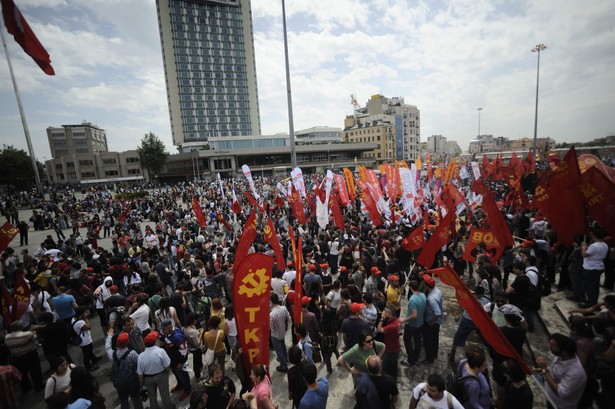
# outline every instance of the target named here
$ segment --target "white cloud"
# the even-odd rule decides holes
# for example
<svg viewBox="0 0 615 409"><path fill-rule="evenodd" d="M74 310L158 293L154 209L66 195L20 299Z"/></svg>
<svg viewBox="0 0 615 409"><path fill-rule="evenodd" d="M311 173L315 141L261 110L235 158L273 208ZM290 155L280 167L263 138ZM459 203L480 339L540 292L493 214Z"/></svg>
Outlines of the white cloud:
<svg viewBox="0 0 615 409"><path fill-rule="evenodd" d="M536 55L529 50L537 43L545 42L549 47L541 56L539 134L561 141L583 141L615 133L615 121L611 112L615 101L615 39L612 22L615 16L611 1L580 2L571 0L554 1L454 0L431 2L424 0L318 0L306 1L286 0L295 130L321 125L342 127L345 116L351 114L350 93L356 94L361 105L375 93L401 97L421 110L422 140L435 133L457 140L464 150L477 131L477 107L484 107L481 116L481 132L512 138L533 136ZM88 120L106 129L111 150L134 149L146 132L153 131L172 149L155 0L19 0L20 9L50 54L57 76L47 78L10 38L9 47L37 156L50 156L44 128ZM280 0L254 0L252 4L262 131L266 134L288 131L285 74ZM4 55L0 55L0 143L26 148Z"/></svg>

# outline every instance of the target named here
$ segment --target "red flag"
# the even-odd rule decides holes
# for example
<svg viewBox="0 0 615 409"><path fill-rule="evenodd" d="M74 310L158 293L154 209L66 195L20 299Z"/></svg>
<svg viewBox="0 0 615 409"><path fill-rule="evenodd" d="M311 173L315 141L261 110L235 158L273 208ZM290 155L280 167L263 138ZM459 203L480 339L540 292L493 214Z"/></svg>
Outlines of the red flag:
<svg viewBox="0 0 615 409"><path fill-rule="evenodd" d="M4 284L0 284L0 295L1 313L6 329L10 328L10 324L12 323L11 308L14 308L14 301L10 293L7 288Z"/></svg>
<svg viewBox="0 0 615 409"><path fill-rule="evenodd" d="M13 0L1 0L4 21L8 32L13 35L16 41L23 49L37 64L47 75L55 75L54 70L50 63L50 59L49 55L43 46L39 41L27 22L15 4Z"/></svg>
<svg viewBox="0 0 615 409"><path fill-rule="evenodd" d="M361 180L357 181L358 185L361 190L361 197L369 213L371 219L374 226L381 226L382 222L380 215L377 208L375 200L370 193L367 184Z"/></svg>
<svg viewBox="0 0 615 409"><path fill-rule="evenodd" d="M206 220L204 215L200 206L200 204L196 196L193 197L192 206L193 211L195 214L200 227L205 227L206 225Z"/></svg>
<svg viewBox="0 0 615 409"><path fill-rule="evenodd" d="M426 268L430 268L433 264L436 253L445 245L449 243L452 237L453 233L455 217L456 217L454 212L448 212L447 214L438 226L423 248L416 260L416 263Z"/></svg>
<svg viewBox="0 0 615 409"><path fill-rule="evenodd" d="M457 206L465 201L464 197L452 183L449 183L443 188L439 197L443 204L446 208L448 212L456 213ZM438 199L435 201L438 202Z"/></svg>
<svg viewBox="0 0 615 409"><path fill-rule="evenodd" d="M515 174L517 178L521 178L523 176L524 172L524 168L515 151L513 154L509 162L510 165L514 171Z"/></svg>
<svg viewBox="0 0 615 409"><path fill-rule="evenodd" d="M234 213L238 215L240 214L242 210L241 205L238 200L235 193L235 189L233 187L232 192L232 200L231 209Z"/></svg>
<svg viewBox="0 0 615 409"><path fill-rule="evenodd" d="M233 268L233 271L236 272L236 269L244 258L248 255L249 248L252 244L256 236L256 211L257 210L253 209L248 218L243 228L241 236L237 246Z"/></svg>
<svg viewBox="0 0 615 409"><path fill-rule="evenodd" d="M477 244L481 242L485 244L487 252L491 258L491 260L495 263L501 258L504 248L500 245L495 236L491 231L474 228L472 228L469 238L466 244L466 248L462 258L471 262L475 262L476 258L476 253L475 251Z"/></svg>
<svg viewBox="0 0 615 409"><path fill-rule="evenodd" d="M245 195L248 199L248 200L255 210L257 209L264 213L265 211L264 207L259 204L250 192L246 191L245 194Z"/></svg>
<svg viewBox="0 0 615 409"><path fill-rule="evenodd" d="M12 321L19 320L26 311L30 304L30 300L31 290L29 285L25 279L23 271L18 270L16 273L15 280L13 288L13 295L14 303L12 313Z"/></svg>
<svg viewBox="0 0 615 409"><path fill-rule="evenodd" d="M535 160L534 156L532 151L529 151L525 163L525 169L527 175L536 171Z"/></svg>
<svg viewBox="0 0 615 409"><path fill-rule="evenodd" d="M127 217L131 210L131 205L129 204L126 208L121 214L118 218L118 222L122 222L125 221L126 217Z"/></svg>
<svg viewBox="0 0 615 409"><path fill-rule="evenodd" d="M332 212L334 222L336 227L341 231L345 230L343 215L340 209L338 200L337 195L332 195L329 202L329 206Z"/></svg>
<svg viewBox="0 0 615 409"><path fill-rule="evenodd" d="M409 234L405 237L401 243L401 246L408 251L412 251L420 249L424 246L424 230L422 224L416 228Z"/></svg>
<svg viewBox="0 0 615 409"><path fill-rule="evenodd" d="M283 255L279 240L271 217L269 217L266 225L264 228L264 238L265 242L269 244L273 249L276 261L277 268L283 272L285 268L285 259Z"/></svg>
<svg viewBox="0 0 615 409"><path fill-rule="evenodd" d="M571 245L575 236L585 233L585 221L583 195L579 189L581 182L581 176L576 155L575 149L571 148L566 154L564 158L558 164L552 175L550 182L547 219L553 227L556 233L559 243L566 245Z"/></svg>
<svg viewBox="0 0 615 409"><path fill-rule="evenodd" d="M334 177L335 185L339 194L339 199L343 206L347 206L349 202L349 194L347 189L346 186L345 180L343 176L334 173Z"/></svg>
<svg viewBox="0 0 615 409"><path fill-rule="evenodd" d="M590 216L597 221L611 236L615 236L615 184L610 180L596 167L591 167L581 176L582 182L580 188L588 207Z"/></svg>
<svg viewBox="0 0 615 409"><path fill-rule="evenodd" d="M230 226L218 211L215 214L217 219L219 223L223 225L229 232L233 230L232 229Z"/></svg>
<svg viewBox="0 0 615 409"><path fill-rule="evenodd" d="M289 233L291 240L291 244L296 272L295 281L295 287L294 289L295 295L293 307L293 321L295 325L302 322L302 307L301 303L302 285L302 239L300 235L297 241L295 238L294 230L291 226L289 229Z"/></svg>
<svg viewBox="0 0 615 409"><path fill-rule="evenodd" d="M493 173L493 166L490 162L488 157L485 155L484 154L483 159L482 165L483 169L484 177L487 178Z"/></svg>
<svg viewBox="0 0 615 409"><path fill-rule="evenodd" d="M269 339L270 327L269 310L271 281L273 262L273 258L261 253L254 253L243 258L240 262L236 261L237 268L233 282L233 301L235 308L235 317L238 330L239 341L243 350L244 366L249 369L254 365L269 365Z"/></svg>
<svg viewBox="0 0 615 409"><path fill-rule="evenodd" d="M306 218L301 199L297 190L292 185L292 189L291 196L287 199L289 199L291 205L292 213L293 217L302 225L306 223Z"/></svg>
<svg viewBox="0 0 615 409"><path fill-rule="evenodd" d="M4 251L8 247L10 243L18 233L18 229L11 224L7 221L0 229L0 253Z"/></svg>
<svg viewBox="0 0 615 409"><path fill-rule="evenodd" d="M499 354L505 356L512 358L517 362L526 374L530 375L532 372L520 355L489 316L476 298L470 291L466 284L458 276L449 264L444 267L426 271L426 273L436 274L444 284L451 286L455 288L457 301L468 313L474 323L479 329L486 342Z"/></svg>
<svg viewBox="0 0 615 409"><path fill-rule="evenodd" d="M548 214L548 206L549 189L547 185L546 179L546 175L544 172L539 178L534 194L534 198L532 204L541 214L546 215Z"/></svg>
<svg viewBox="0 0 615 409"><path fill-rule="evenodd" d="M482 206L487 218L489 224L494 235L497 239L498 243L505 247L514 245L514 242L509 227L496 204L490 191L481 178L481 179L474 181L472 185L472 191L483 196Z"/></svg>

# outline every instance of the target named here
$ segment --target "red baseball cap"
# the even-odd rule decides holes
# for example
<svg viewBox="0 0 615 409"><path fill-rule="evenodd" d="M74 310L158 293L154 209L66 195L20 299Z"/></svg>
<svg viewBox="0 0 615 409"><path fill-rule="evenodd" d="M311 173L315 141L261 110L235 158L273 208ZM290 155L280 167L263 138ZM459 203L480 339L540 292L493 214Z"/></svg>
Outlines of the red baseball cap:
<svg viewBox="0 0 615 409"><path fill-rule="evenodd" d="M307 296L303 296L301 299L301 302L303 306L307 306L311 300L312 298Z"/></svg>
<svg viewBox="0 0 615 409"><path fill-rule="evenodd" d="M365 306L365 304L361 303L352 303L350 307L350 309L351 313L356 314L362 310Z"/></svg>

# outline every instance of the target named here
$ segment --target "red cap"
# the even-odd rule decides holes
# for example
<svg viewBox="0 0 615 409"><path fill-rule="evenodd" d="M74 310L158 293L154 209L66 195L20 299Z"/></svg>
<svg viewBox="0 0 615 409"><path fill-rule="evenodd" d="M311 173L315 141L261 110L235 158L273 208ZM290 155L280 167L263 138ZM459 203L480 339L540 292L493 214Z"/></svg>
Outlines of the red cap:
<svg viewBox="0 0 615 409"><path fill-rule="evenodd" d="M399 281L399 277L397 275L393 274L389 276L389 281Z"/></svg>
<svg viewBox="0 0 615 409"><path fill-rule="evenodd" d="M146 337L145 335L144 342L146 346L149 346L154 345L159 335L160 334L156 331L151 331Z"/></svg>
<svg viewBox="0 0 615 409"><path fill-rule="evenodd" d="M287 267L293 267L293 262L289 261L288 263L287 261Z"/></svg>
<svg viewBox="0 0 615 409"><path fill-rule="evenodd" d="M118 293L119 291L119 287L115 285L111 285L113 286L109 287L109 291L112 293Z"/></svg>
<svg viewBox="0 0 615 409"><path fill-rule="evenodd" d="M423 279L425 283L427 286L432 288L434 287L436 283L434 279L428 274L424 274L423 277Z"/></svg>
<svg viewBox="0 0 615 409"><path fill-rule="evenodd" d="M527 240L522 243L521 243L520 247L525 248L530 248L534 246L534 242L531 240Z"/></svg>
<svg viewBox="0 0 615 409"><path fill-rule="evenodd" d="M92 272L95 270L91 267L87 267L86 270L86 272Z"/></svg>
<svg viewBox="0 0 615 409"><path fill-rule="evenodd" d="M347 267L345 266L341 266L340 271L343 272L347 271Z"/></svg>
<svg viewBox="0 0 615 409"><path fill-rule="evenodd" d="M311 300L312 298L307 296L303 296L301 299L301 302L303 306L307 306Z"/></svg>
<svg viewBox="0 0 615 409"><path fill-rule="evenodd" d="M316 266L314 264L310 264L309 267L310 270L316 270Z"/></svg>
<svg viewBox="0 0 615 409"><path fill-rule="evenodd" d="M326 263L322 263L324 264L320 264L320 267L324 269L330 268L328 267L330 266Z"/></svg>
<svg viewBox="0 0 615 409"><path fill-rule="evenodd" d="M129 334L125 332L123 332L119 334L117 338L117 345L120 347L125 347L127 344L128 346L129 338Z"/></svg>
<svg viewBox="0 0 615 409"><path fill-rule="evenodd" d="M352 303L350 307L350 309L351 313L356 314L362 310L365 306L365 304L361 303Z"/></svg>
<svg viewBox="0 0 615 409"><path fill-rule="evenodd" d="M376 266L372 266L374 267L371 267L371 273L380 273L380 271Z"/></svg>

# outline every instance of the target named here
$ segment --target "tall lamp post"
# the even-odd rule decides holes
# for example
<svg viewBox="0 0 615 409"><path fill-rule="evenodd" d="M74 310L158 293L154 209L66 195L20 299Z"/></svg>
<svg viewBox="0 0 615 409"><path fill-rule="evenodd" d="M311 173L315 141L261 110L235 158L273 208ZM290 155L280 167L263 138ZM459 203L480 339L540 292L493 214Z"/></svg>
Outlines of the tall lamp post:
<svg viewBox="0 0 615 409"><path fill-rule="evenodd" d="M484 108L481 107L477 108L478 114L478 133L477 138L481 137L480 136L480 132L481 118L481 112L483 109Z"/></svg>
<svg viewBox="0 0 615 409"><path fill-rule="evenodd" d="M537 61L537 70L536 91L535 114L534 132L533 147L533 154L536 158L537 150L537 126L538 106L539 84L539 79L540 57L540 53L548 47L543 44L538 44L530 51L536 52L538 56Z"/></svg>
<svg viewBox="0 0 615 409"><path fill-rule="evenodd" d="M283 35L284 39L285 62L287 93L288 116L289 122L289 129L291 157L291 165L293 169L298 166L297 165L294 130L293 117L292 98L290 76L287 31L286 19L285 4L285 0L282 0Z"/></svg>

